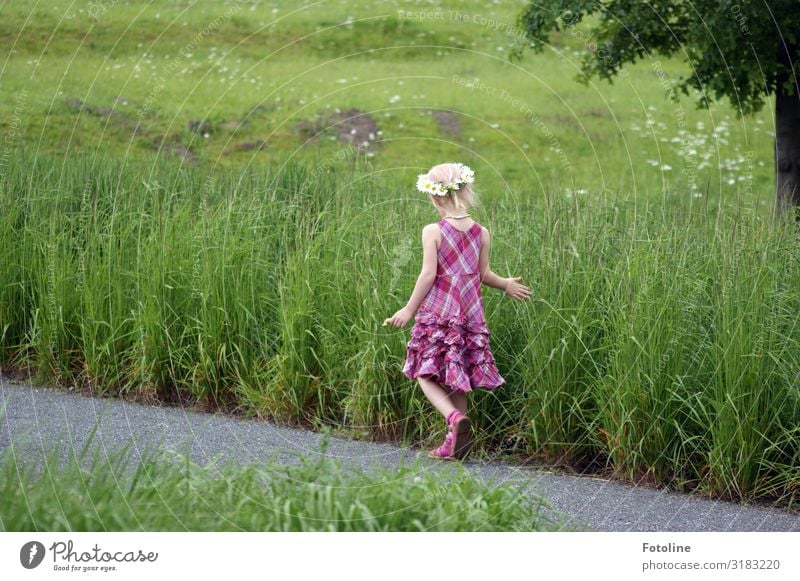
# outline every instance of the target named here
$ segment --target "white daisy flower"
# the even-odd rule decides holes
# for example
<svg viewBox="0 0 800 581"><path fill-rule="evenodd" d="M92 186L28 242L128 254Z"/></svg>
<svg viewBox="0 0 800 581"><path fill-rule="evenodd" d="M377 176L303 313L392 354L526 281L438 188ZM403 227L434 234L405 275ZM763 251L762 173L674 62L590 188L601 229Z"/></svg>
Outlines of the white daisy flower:
<svg viewBox="0 0 800 581"><path fill-rule="evenodd" d="M430 194L444 196L451 192L459 190L463 185L474 182L474 172L466 165L458 163L459 173L459 177L455 182L447 185L430 180L427 174L419 174L416 186L419 191Z"/></svg>
<svg viewBox="0 0 800 581"><path fill-rule="evenodd" d="M430 180L428 179L426 174L419 174L416 186L418 190L424 193L428 193L430 190Z"/></svg>
<svg viewBox="0 0 800 581"><path fill-rule="evenodd" d="M424 193L435 195L446 195L446 190L439 184L429 179L426 174L419 174L417 182L417 189Z"/></svg>
<svg viewBox="0 0 800 581"><path fill-rule="evenodd" d="M467 166L463 164L459 164L461 177L461 183L474 183L474 171Z"/></svg>

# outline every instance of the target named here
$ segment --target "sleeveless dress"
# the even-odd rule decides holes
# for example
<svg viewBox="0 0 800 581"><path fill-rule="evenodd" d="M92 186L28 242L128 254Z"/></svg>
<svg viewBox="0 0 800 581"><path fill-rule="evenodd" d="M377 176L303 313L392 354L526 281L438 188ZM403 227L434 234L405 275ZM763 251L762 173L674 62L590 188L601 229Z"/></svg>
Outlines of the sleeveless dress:
<svg viewBox="0 0 800 581"><path fill-rule="evenodd" d="M490 347L490 333L485 321L479 268L482 228L477 222L466 231L461 231L444 219L437 223L442 234L438 251L436 280L418 309L407 347L407 354L402 373L412 379L427 377L456 391L469 392L475 388L494 389L505 383L496 366Z"/></svg>

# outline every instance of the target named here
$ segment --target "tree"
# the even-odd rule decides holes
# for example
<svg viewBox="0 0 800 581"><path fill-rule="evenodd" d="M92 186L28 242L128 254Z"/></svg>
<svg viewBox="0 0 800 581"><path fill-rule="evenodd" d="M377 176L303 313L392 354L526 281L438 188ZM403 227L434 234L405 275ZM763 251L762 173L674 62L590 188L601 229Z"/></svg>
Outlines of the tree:
<svg viewBox="0 0 800 581"><path fill-rule="evenodd" d="M569 30L577 33L576 25L592 14L598 17L588 33L582 32L588 50L580 66L586 78L595 75L610 82L624 70L624 64L651 57L656 53L666 56L681 55L689 66L690 74L678 80L677 89L685 94L699 93L697 107L707 107L712 97L716 99L728 97L739 117L758 112L768 98L775 94L775 143L776 215L792 210L800 221L800 91L798 87L798 58L800 54L800 2L793 0L556 0L540 1L532 0L519 15L519 26L534 52L542 51L552 31Z"/></svg>

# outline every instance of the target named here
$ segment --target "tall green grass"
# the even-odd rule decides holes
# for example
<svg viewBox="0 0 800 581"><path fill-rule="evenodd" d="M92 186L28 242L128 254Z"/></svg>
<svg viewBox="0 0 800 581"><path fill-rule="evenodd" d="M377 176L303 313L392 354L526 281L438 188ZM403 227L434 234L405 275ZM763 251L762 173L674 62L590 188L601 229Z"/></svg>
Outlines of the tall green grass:
<svg viewBox="0 0 800 581"><path fill-rule="evenodd" d="M2 185L0 229L0 346L4 366L32 369L40 382L78 382L104 392L210 406L295 424L342 426L355 432L422 445L438 444L443 424L416 384L400 374L409 330L382 329L380 322L407 301L421 264L419 233L424 224L439 219L428 202L371 172L359 159L346 170L299 164L214 172L158 161L151 165L100 158L51 159L18 151ZM513 192L502 199L487 197L473 215L493 232L492 269L502 276L521 275L534 291L532 301L518 304L487 288L484 300L496 360L508 384L494 393L476 391L470 405L478 427L479 451L493 455L514 439L517 451L546 461L607 468L619 476L727 498L771 497L796 505L800 481L800 328L800 251L795 228L730 206L701 207L688 202L550 194L540 203Z"/></svg>

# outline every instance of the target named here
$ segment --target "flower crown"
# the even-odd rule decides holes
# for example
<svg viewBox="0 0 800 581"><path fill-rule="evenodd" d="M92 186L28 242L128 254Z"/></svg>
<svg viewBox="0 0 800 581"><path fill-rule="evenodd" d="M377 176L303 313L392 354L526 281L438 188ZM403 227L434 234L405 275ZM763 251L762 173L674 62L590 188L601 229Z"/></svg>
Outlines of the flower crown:
<svg viewBox="0 0 800 581"><path fill-rule="evenodd" d="M459 176L457 180L450 184L445 184L441 182L434 181L429 178L427 174L419 174L416 186L418 190L424 193L435 195L444 196L451 192L459 190L462 185L474 183L474 171L467 166L461 163L457 163L459 171Z"/></svg>

